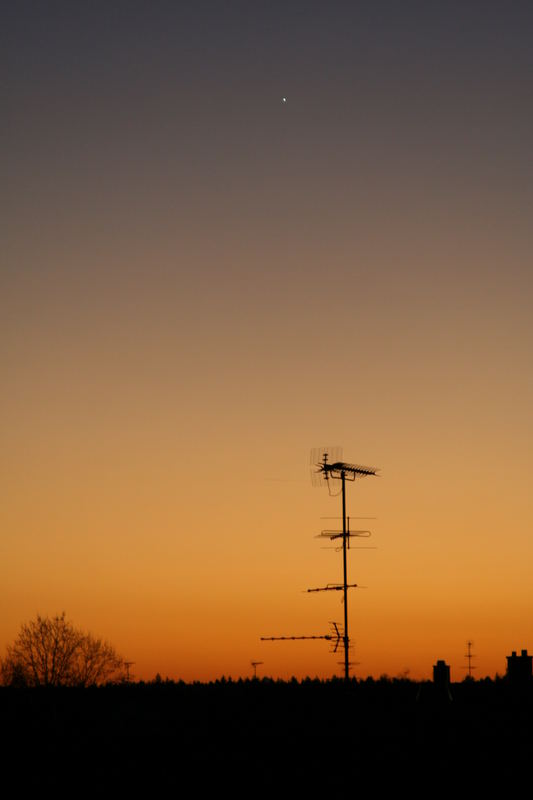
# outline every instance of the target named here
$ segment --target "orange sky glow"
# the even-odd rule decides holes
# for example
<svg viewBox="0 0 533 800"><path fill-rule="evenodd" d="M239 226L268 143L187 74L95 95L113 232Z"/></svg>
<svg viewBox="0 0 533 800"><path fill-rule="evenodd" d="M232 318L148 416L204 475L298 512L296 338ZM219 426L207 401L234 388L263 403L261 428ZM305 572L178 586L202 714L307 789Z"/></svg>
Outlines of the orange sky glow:
<svg viewBox="0 0 533 800"><path fill-rule="evenodd" d="M373 549L350 549L348 578L362 587L350 593L350 632L355 676L429 678L436 659L449 662L453 681L465 676L467 639L474 641L476 676L503 674L510 651L533 647L532 539L532 347L530 38L515 11L465 29L449 10L439 27L429 11L412 26L408 17L383 28L371 11L357 27L344 3L325 21L315 9L301 28L291 16L283 33L274 33L263 10L242 35L238 17L187 19L184 33L169 10L143 28L138 18L101 33L98 15L82 22L65 12L64 27L21 28L12 11L8 104L1 283L2 443L1 469L0 654L25 620L64 610L75 624L107 639L132 663L136 680L160 675L188 681L253 675L250 661L261 661L257 676L328 678L343 671L327 642L260 642L260 636L325 634L343 615L340 593L306 594L305 589L342 580L342 556L314 537L341 514L340 499L310 485L309 449L341 444L346 460L380 468L380 475L348 484L348 514L366 517ZM206 48L176 49L163 35L168 24ZM91 41L100 42L100 62L93 61Z"/></svg>

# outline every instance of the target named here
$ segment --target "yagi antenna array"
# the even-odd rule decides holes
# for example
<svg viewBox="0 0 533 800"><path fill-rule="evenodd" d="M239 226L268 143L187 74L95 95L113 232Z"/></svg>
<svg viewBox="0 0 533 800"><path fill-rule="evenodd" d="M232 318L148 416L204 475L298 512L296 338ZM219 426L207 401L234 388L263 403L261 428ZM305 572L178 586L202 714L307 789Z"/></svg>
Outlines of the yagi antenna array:
<svg viewBox="0 0 533 800"><path fill-rule="evenodd" d="M350 540L353 538L369 538L371 535L371 531L366 529L360 530L350 530L350 518L348 515L344 521L343 530L322 530L321 533L316 536L316 538L326 538L332 541L338 539L342 539L343 545L344 547L344 541L347 540L347 548L350 549Z"/></svg>
<svg viewBox="0 0 533 800"><path fill-rule="evenodd" d="M327 477L321 467L325 457L326 462L335 463L341 463L343 452L342 447L336 446L331 447L325 447L315 448L311 449L310 458L311 481L314 487L323 487L328 485L327 481Z"/></svg>
<svg viewBox="0 0 533 800"><path fill-rule="evenodd" d="M328 584L324 587L313 588L309 588L305 591L308 593L327 591L344 591L344 584ZM347 584L345 588L358 588L358 584Z"/></svg>
<svg viewBox="0 0 533 800"><path fill-rule="evenodd" d="M301 635L261 637L261 641L313 640L322 639L333 641L335 653L342 641L344 651L344 665L345 679L349 680L349 670L351 663L349 659L350 640L348 633L348 589L358 588L358 584L348 583L347 572L347 551L350 546L350 539L358 537L369 537L372 533L368 530L360 530L350 531L350 518L346 512L346 481L353 481L357 478L377 475L377 469L342 461L342 447L324 447L311 450L310 458L312 483L316 486L327 486L331 495L331 484L334 479L340 481L341 487L337 494L342 494L342 530L322 530L318 538L326 538L332 541L340 539L343 553L343 583L329 583L325 586L307 589L308 592L343 591L344 623L342 633L336 623L332 623L334 633L319 635ZM362 519L373 519L373 517L363 517Z"/></svg>
<svg viewBox="0 0 533 800"><path fill-rule="evenodd" d="M300 635L280 636L260 637L260 641L286 641L309 640L325 640L333 642L333 652L337 652L338 647L343 637L338 625L336 622L331 622L332 629L331 633L319 635Z"/></svg>
<svg viewBox="0 0 533 800"><path fill-rule="evenodd" d="M314 448L311 452L310 462L315 469L312 473L312 481L314 485L321 486L326 485L330 478L339 479L352 480L368 476L377 476L378 470L374 468L356 464L344 462L342 459L342 448L338 447L332 447L328 448Z"/></svg>
<svg viewBox="0 0 533 800"><path fill-rule="evenodd" d="M331 480L337 480L341 482L341 489L336 494L342 494L342 531L324 530L320 533L320 538L342 539L343 565L343 584L328 584L324 587L307 591L343 591L344 615L344 635L343 633L345 679L348 680L350 667L349 654L350 643L348 631L348 589L357 588L358 584L349 584L347 574L347 551L350 546L350 539L356 537L366 537L371 535L369 530L350 531L350 519L346 512L346 481L354 481L358 478L377 475L377 469L343 461L341 448L337 447L312 449L310 459L314 469L311 476L313 484L320 486L327 485L331 495Z"/></svg>

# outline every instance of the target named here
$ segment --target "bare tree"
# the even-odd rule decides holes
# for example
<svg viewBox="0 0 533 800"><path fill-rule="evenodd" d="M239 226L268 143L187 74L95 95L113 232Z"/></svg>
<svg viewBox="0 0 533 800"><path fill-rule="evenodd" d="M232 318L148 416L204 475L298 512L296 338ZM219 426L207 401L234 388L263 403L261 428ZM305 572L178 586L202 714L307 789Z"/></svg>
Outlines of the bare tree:
<svg viewBox="0 0 533 800"><path fill-rule="evenodd" d="M100 639L96 639L90 634L86 634L80 641L73 667L73 672L76 684L83 686L99 684L109 679L112 674L121 672L119 677L123 678L124 660L118 656L110 644Z"/></svg>
<svg viewBox="0 0 533 800"><path fill-rule="evenodd" d="M18 636L14 643L7 647L7 654L0 664L0 677L3 683L8 685L45 686L85 686L99 684L112 679L123 679L123 660L108 643L76 628L67 620L64 612L51 618L38 615L36 619L22 625Z"/></svg>

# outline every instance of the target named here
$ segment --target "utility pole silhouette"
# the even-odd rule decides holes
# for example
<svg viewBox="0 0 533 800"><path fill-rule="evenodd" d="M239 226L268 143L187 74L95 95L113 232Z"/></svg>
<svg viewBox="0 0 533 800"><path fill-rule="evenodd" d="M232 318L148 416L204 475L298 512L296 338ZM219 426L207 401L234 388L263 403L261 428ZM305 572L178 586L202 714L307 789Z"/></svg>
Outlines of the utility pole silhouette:
<svg viewBox="0 0 533 800"><path fill-rule="evenodd" d="M329 584L325 587L313 589L307 591L343 591L344 613L344 629L343 633L344 657L344 677L348 682L350 670L349 652L350 644L348 622L348 588L357 588L357 584L348 584L347 569L347 552L351 536L370 536L370 531L360 531L350 532L349 525L349 518L346 511L346 481L354 481L358 478L377 475L377 469L348 463L342 461L342 451L338 448L311 450L311 462L317 468L312 477L315 485L327 485L331 495L330 480L340 480L341 484L342 508L342 531L323 531L321 535L332 539L342 538L343 566L343 584ZM327 459L333 454L336 460L331 462Z"/></svg>

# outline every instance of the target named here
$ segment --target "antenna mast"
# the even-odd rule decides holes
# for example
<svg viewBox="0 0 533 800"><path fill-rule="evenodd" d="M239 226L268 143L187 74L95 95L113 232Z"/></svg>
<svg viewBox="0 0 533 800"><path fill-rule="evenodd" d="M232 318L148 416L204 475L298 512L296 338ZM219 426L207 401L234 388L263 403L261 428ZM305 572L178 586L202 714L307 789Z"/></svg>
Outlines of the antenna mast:
<svg viewBox="0 0 533 800"><path fill-rule="evenodd" d="M346 511L346 481L353 481L361 477L378 475L376 469L348 463L342 461L342 452L340 448L323 449L311 451L311 461L318 468L312 477L318 478L318 485L326 483L331 494L329 480L334 479L341 481L342 508L342 532L334 531L323 531L321 535L331 539L342 538L343 566L343 585L329 585L325 587L307 591L327 591L333 589L343 590L344 612L344 629L343 633L344 657L344 669L345 681L349 680L350 663L349 658L349 649L350 645L348 623L348 588L355 588L358 584L348 584L347 567L347 553L350 537L371 535L368 531L349 532L349 518ZM334 451L333 458L338 459L329 463L328 458L332 450Z"/></svg>
<svg viewBox="0 0 533 800"><path fill-rule="evenodd" d="M471 680L472 678L472 670L476 668L475 666L472 666L472 660L475 656L471 651L473 643L470 639L467 643L467 653L464 657L468 660L468 666L462 668L468 670L468 679Z"/></svg>
<svg viewBox="0 0 533 800"><path fill-rule="evenodd" d="M306 592L343 591L344 613L344 625L342 631L337 623L332 622L332 631L328 634L316 635L278 636L260 637L261 641L312 640L321 639L331 641L333 645L333 652L336 653L342 640L344 651L344 672L345 680L349 681L349 671L350 667L349 654L350 642L348 630L348 589L357 588L358 584L348 584L347 563L347 552L351 537L367 537L371 535L369 530L350 531L350 520L346 510L346 482L370 475L377 475L377 469L348 463L342 461L342 448L324 448L311 451L311 464L319 469L313 469L311 475L312 483L317 486L327 485L331 495L330 480L340 480L341 484L342 504L342 531L323 530L319 536L333 540L342 538L343 564L343 583L329 583L325 586L307 589Z"/></svg>
<svg viewBox="0 0 533 800"><path fill-rule="evenodd" d="M258 678L257 677L257 666L261 665L265 662L259 661L251 661L251 664L254 670L254 679Z"/></svg>

